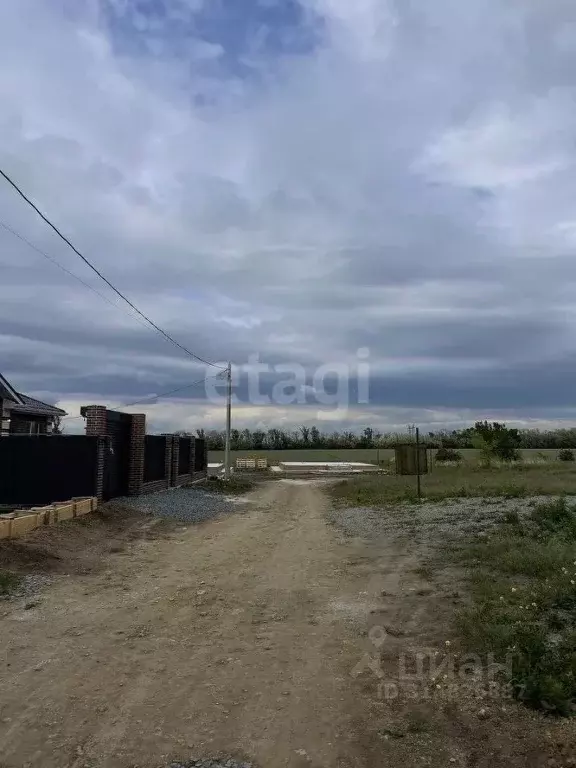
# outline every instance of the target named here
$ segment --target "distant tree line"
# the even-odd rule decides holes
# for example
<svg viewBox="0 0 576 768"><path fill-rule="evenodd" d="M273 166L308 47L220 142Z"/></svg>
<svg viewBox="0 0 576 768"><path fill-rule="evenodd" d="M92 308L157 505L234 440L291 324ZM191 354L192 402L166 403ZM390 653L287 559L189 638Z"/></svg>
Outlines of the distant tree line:
<svg viewBox="0 0 576 768"><path fill-rule="evenodd" d="M370 449L392 447L396 442L414 441L414 428L410 427L406 432L382 433L369 427L364 428L360 433L349 431L322 432L315 426L302 426L297 429L289 430L274 428L266 430L233 429L231 433L231 450L250 450L255 451L301 449ZM511 430L514 434L514 448L523 449L553 449L576 448L576 428L551 430ZM456 449L465 449L478 447L478 425L485 430L498 430L505 427L495 422L489 425L485 422L479 422L474 426L458 430L441 430L433 432L421 432L421 440L433 447ZM224 450L225 440L225 431L210 431L198 430L198 435L207 439L209 450L216 451Z"/></svg>

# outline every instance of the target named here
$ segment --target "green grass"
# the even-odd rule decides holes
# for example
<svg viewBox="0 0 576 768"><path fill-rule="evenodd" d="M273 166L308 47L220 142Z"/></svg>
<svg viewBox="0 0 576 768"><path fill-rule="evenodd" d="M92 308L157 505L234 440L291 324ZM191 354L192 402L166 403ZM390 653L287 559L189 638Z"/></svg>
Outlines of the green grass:
<svg viewBox="0 0 576 768"><path fill-rule="evenodd" d="M20 577L13 573L8 571L0 571L0 595L8 595L15 590L18 586L20 582Z"/></svg>
<svg viewBox="0 0 576 768"><path fill-rule="evenodd" d="M484 540L468 542L451 554L469 569L473 603L457 615L457 626L466 652L493 654L497 663L503 664L515 695L529 705L553 714L568 715L576 711L576 514L564 498L536 506L528 519L505 521Z"/></svg>
<svg viewBox="0 0 576 768"><path fill-rule="evenodd" d="M351 461L371 463L377 464L377 449L317 449L280 450L276 451L265 450L261 451L251 450L232 451L231 456L233 464L236 458L250 457L255 456L267 458L270 464L276 464L282 461ZM224 461L224 452L209 451L209 462L219 462ZM380 449L380 461L389 461L394 455L394 449Z"/></svg>
<svg viewBox="0 0 576 768"><path fill-rule="evenodd" d="M422 497L435 501L455 497L493 497L512 498L536 495L553 495L576 494L576 469L569 465L559 462L541 465L523 464L487 469L473 464L464 464L459 467L434 467L431 473L421 478ZM373 474L352 477L334 485L331 492L335 501L358 506L374 506L416 501L417 494L415 477Z"/></svg>
<svg viewBox="0 0 576 768"><path fill-rule="evenodd" d="M231 455L233 463L238 458L257 455L268 458L269 462L273 464L282 461L352 461L372 463L377 463L378 450L374 448L370 449L295 449L272 451L274 450L246 450L232 451ZM553 463L557 458L558 450L525 449L520 452L525 461L536 461L541 454L543 461ZM463 458L463 462L477 463L480 451L475 449L457 449ZM394 449L382 448L379 452L380 461L388 461L394 457ZM209 451L209 462L222 462L224 458L224 451Z"/></svg>

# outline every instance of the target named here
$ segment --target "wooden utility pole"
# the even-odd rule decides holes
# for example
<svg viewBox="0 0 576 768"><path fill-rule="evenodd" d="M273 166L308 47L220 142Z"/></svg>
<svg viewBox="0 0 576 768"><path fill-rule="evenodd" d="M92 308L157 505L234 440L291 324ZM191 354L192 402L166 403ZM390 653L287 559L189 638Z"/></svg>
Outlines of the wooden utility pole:
<svg viewBox="0 0 576 768"><path fill-rule="evenodd" d="M421 475L420 452L420 437L419 430L418 426L415 430L416 440L416 459L417 481L417 491L418 499L421 500Z"/></svg>

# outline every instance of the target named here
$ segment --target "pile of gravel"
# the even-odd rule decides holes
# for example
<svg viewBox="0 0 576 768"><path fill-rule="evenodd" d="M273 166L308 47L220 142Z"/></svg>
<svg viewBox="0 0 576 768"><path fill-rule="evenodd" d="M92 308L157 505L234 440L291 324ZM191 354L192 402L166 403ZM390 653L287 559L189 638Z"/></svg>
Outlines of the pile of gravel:
<svg viewBox="0 0 576 768"><path fill-rule="evenodd" d="M192 759L184 762L174 762L170 763L169 768L253 768L253 764L249 762L242 762L231 758L211 759L196 759Z"/></svg>
<svg viewBox="0 0 576 768"><path fill-rule="evenodd" d="M242 501L200 488L173 488L166 490L137 497L126 497L117 500L122 504L133 508L143 513L158 517L193 523L200 522L238 511L241 507Z"/></svg>

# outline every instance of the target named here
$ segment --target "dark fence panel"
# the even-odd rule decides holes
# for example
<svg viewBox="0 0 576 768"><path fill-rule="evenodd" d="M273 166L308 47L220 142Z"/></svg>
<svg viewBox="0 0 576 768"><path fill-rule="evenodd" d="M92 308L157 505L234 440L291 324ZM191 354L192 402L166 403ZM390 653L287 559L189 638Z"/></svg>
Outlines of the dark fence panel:
<svg viewBox="0 0 576 768"><path fill-rule="evenodd" d="M166 437L155 435L146 435L145 440L144 482L147 483L165 479L166 475L165 456L166 458Z"/></svg>
<svg viewBox="0 0 576 768"><path fill-rule="evenodd" d="M204 471L206 468L205 455L205 438L196 438L195 443L195 451L194 472Z"/></svg>
<svg viewBox="0 0 576 768"><path fill-rule="evenodd" d="M15 434L0 437L0 504L5 505L37 506L67 500L74 496L96 496L98 443L99 438L80 435L44 435L32 436Z"/></svg>
<svg viewBox="0 0 576 768"><path fill-rule="evenodd" d="M191 440L190 438L181 438L179 440L178 472L179 475L190 474L190 462Z"/></svg>
<svg viewBox="0 0 576 768"><path fill-rule="evenodd" d="M106 453L103 496L105 500L128 494L130 455L130 442L131 420L129 415L120 412L106 411L106 427L108 439L108 445Z"/></svg>

